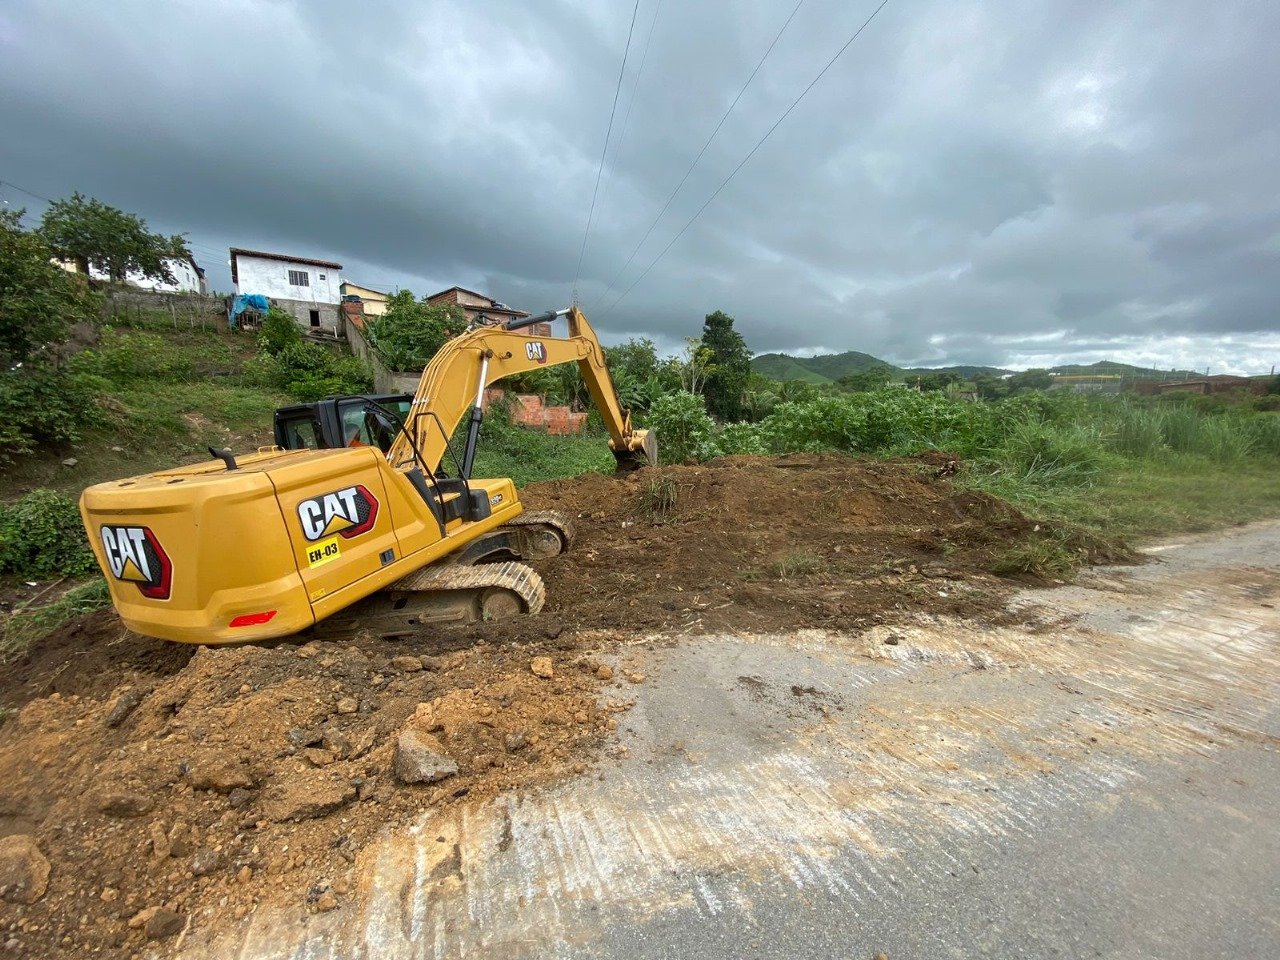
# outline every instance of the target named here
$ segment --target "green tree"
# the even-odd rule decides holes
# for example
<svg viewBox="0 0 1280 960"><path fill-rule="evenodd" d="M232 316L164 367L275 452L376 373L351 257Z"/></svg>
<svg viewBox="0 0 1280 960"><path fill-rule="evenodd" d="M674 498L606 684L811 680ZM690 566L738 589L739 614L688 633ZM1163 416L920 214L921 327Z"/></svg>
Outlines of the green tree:
<svg viewBox="0 0 1280 960"><path fill-rule="evenodd" d="M1008 378L1007 383L1010 393L1017 393L1029 391L1041 391L1049 389L1053 382L1053 376L1045 369L1033 368L1012 375Z"/></svg>
<svg viewBox="0 0 1280 960"><path fill-rule="evenodd" d="M887 385L893 374L893 368L884 365L883 367L873 367L855 374L851 374L840 378L837 382L842 388L850 392L869 392L882 389Z"/></svg>
<svg viewBox="0 0 1280 960"><path fill-rule="evenodd" d="M703 390L710 411L725 420L739 420L743 414L743 404L751 372L751 352L742 336L733 328L734 319L720 310L705 316L701 345L709 351L710 367Z"/></svg>
<svg viewBox="0 0 1280 960"><path fill-rule="evenodd" d="M629 340L619 345L605 348L605 356L610 372L615 378L622 376L632 381L645 382L657 376L659 364L654 343L649 337Z"/></svg>
<svg viewBox="0 0 1280 960"><path fill-rule="evenodd" d="M77 192L70 198L54 202L45 212L40 229L45 239L60 259L73 261L85 274L92 267L107 274L115 282L122 282L130 271L135 271L150 279L171 283L175 280L167 262L171 259L191 259L191 254L184 238L178 235L168 236L148 231L145 220Z"/></svg>
<svg viewBox="0 0 1280 960"><path fill-rule="evenodd" d="M464 312L458 305L429 303L425 298L417 301L409 290L400 290L389 298L387 310L382 316L369 321L367 325L370 343L384 363L395 370L410 371L423 369L447 341L465 331L467 324Z"/></svg>
<svg viewBox="0 0 1280 960"><path fill-rule="evenodd" d="M928 392L944 391L951 385L961 381L960 375L950 371L938 371L931 373L918 375L913 378L909 377L907 381L908 385L918 386L921 391Z"/></svg>
<svg viewBox="0 0 1280 960"><path fill-rule="evenodd" d="M10 461L14 455L32 452L41 443L62 443L76 439L85 421L92 415L94 394L90 382L68 370L66 341L74 324L90 322L97 313L98 300L77 277L51 263L52 251L41 234L21 229L22 211L0 211L0 464Z"/></svg>

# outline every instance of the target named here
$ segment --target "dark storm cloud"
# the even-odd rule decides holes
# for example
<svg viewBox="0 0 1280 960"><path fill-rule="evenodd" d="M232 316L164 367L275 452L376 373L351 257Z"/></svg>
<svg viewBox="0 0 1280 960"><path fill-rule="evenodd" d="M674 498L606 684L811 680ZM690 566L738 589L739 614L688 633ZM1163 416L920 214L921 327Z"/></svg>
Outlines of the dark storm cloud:
<svg viewBox="0 0 1280 960"><path fill-rule="evenodd" d="M630 252L792 7L753 0L682 4L642 0L609 157L580 283L583 305L611 339L647 333L672 350L714 308L732 312L755 350L866 350L901 362L1030 364L1115 357L1159 364L1264 370L1277 359L1280 295L1280 64L1273 55L1280 15L1275 3L1096 3L892 2L685 235L616 309L611 306L872 9L874 5L808 0L638 258L610 290ZM224 250L230 244L336 257L359 283L425 291L461 282L534 310L568 302L631 5L598 3L352 4L264 2L81 3L13 0L0 9L0 178L49 196L81 190L140 213L161 229L188 232L217 286L229 287ZM652 22L652 41L638 86L635 76Z"/></svg>

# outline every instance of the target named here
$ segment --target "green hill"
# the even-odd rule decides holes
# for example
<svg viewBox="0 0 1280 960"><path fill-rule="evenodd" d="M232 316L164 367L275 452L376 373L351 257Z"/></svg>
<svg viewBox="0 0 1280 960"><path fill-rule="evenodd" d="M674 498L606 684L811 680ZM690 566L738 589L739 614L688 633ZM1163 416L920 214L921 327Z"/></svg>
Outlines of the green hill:
<svg viewBox="0 0 1280 960"><path fill-rule="evenodd" d="M780 353L763 354L752 359L752 367L756 373L776 381L802 381L815 384L833 383L841 378L879 368L884 368L904 377L919 376L941 372L954 373L966 381L981 376L1003 377L1016 371L992 366L970 365L900 368L872 355L856 351L847 351L839 354L829 354L812 357L794 357ZM1086 375L1116 374L1129 378L1147 378L1158 379L1171 377L1196 376L1192 371L1167 371L1104 360L1089 364L1066 364L1048 368L1049 372L1061 375Z"/></svg>
<svg viewBox="0 0 1280 960"><path fill-rule="evenodd" d="M809 358L800 358L778 353L763 354L752 359L752 367L755 372L770 379L781 381L799 380L817 384L831 383L844 377L878 368L886 368L896 373L898 368L874 356L856 351L847 351L839 354L821 355Z"/></svg>
<svg viewBox="0 0 1280 960"><path fill-rule="evenodd" d="M771 353L753 357L752 368L755 373L775 381L801 381L818 384L831 383L832 379L808 369L805 365L807 361L802 358L794 358L784 354Z"/></svg>

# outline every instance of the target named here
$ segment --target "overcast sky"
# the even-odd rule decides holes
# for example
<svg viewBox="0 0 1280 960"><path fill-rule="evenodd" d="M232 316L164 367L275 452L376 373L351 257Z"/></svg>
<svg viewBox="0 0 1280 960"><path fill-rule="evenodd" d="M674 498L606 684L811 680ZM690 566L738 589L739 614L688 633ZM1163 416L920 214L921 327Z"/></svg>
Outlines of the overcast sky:
<svg viewBox="0 0 1280 960"><path fill-rule="evenodd" d="M715 308L731 313L756 353L863 350L902 364L987 363L1018 367L1100 359L1262 373L1280 358L1280 7L1276 0L1107 2L892 0L661 260L615 307L615 302L875 8L879 0L806 0L635 261L623 265L794 7L792 0L641 0L579 286L582 305L608 342L645 334L671 350ZM185 232L216 289L231 289L225 248L235 245L339 260L357 283L426 293L459 283L533 312L568 305L633 7L625 1L396 3L4 0L0 15L0 179L49 198L79 190L142 215L164 232ZM0 199L38 212L44 205L6 185Z"/></svg>

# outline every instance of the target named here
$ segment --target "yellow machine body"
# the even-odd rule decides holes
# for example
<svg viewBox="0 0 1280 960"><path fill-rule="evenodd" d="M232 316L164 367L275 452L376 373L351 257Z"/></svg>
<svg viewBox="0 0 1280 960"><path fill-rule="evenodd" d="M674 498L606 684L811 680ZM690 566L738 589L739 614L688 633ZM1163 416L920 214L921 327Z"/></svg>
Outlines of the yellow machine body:
<svg viewBox="0 0 1280 960"><path fill-rule="evenodd" d="M136 632L182 642L213 644L260 640L298 632L451 552L475 537L521 514L522 508L511 480L471 480L471 490L484 492L493 512L481 521L452 520L442 536L436 519L403 472L391 468L379 449L368 448L279 452L241 458L238 469L228 472L221 463L200 465L97 485L85 491L80 508L121 620Z"/></svg>
<svg viewBox="0 0 1280 960"><path fill-rule="evenodd" d="M460 549L523 512L513 482L506 479L467 479L463 488L441 489L434 479L452 431L482 395L483 387L510 374L565 362L578 362L610 432L610 445L620 457L634 453L654 460L653 437L631 428L629 415L620 408L597 338L577 308L569 311L569 338L527 336L505 328L481 327L454 339L440 351L424 373L403 432L386 454L374 447L260 452L230 462L214 461L96 485L82 493L81 511L88 536L123 622L137 632L174 641L207 644L236 643L280 637L300 631ZM441 507L464 495L471 506L459 516Z"/></svg>

